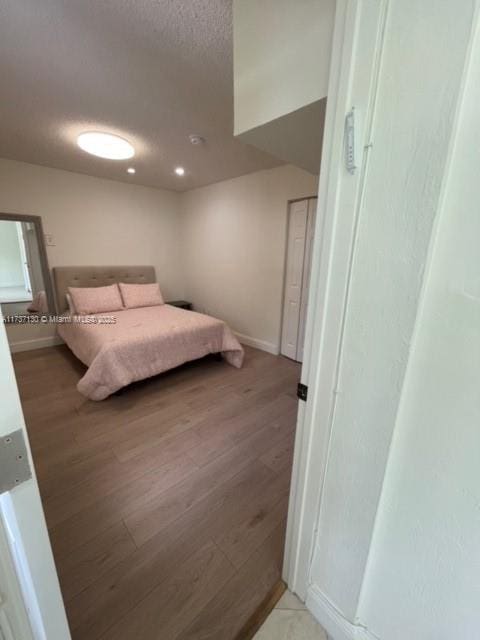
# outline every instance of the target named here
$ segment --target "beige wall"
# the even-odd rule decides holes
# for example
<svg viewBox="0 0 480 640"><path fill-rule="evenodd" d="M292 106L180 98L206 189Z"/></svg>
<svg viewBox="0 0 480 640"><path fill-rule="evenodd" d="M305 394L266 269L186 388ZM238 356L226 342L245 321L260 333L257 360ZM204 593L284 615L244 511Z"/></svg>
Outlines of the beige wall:
<svg viewBox="0 0 480 640"><path fill-rule="evenodd" d="M335 12L337 0L233 0L234 78L234 132L241 140L285 161L314 173L318 172L320 161Z"/></svg>
<svg viewBox="0 0 480 640"><path fill-rule="evenodd" d="M235 0L233 4L234 54L234 122L235 136L290 113L326 97L327 91L336 0L261 0Z"/></svg>
<svg viewBox="0 0 480 640"><path fill-rule="evenodd" d="M251 339L251 343L274 352L278 350L280 335L288 200L315 195L317 191L317 178L304 171L288 165L244 176L187 192L182 195L182 253L185 264L185 295L200 309L226 320L235 331Z"/></svg>
<svg viewBox="0 0 480 640"><path fill-rule="evenodd" d="M46 247L50 266L93 264L154 264L163 292L167 298L183 297L182 257L179 253L179 195L173 192L142 187L24 163L0 159L0 212L41 215L45 233L52 234L56 246ZM50 327L30 328L9 326L8 330L10 341L18 342L53 334Z"/></svg>

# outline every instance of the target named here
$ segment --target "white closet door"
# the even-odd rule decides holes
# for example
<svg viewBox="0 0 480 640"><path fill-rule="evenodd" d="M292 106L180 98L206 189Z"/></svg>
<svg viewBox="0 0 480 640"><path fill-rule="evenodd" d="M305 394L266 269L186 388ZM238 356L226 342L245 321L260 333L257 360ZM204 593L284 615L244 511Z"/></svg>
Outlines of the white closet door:
<svg viewBox="0 0 480 640"><path fill-rule="evenodd" d="M297 349L296 360L303 363L303 357L305 334L306 321L308 301L310 281L311 266L313 243L315 226L317 203L317 199L313 198L308 201L308 215L306 239L305 246L302 289L300 311L299 332L297 344Z"/></svg>
<svg viewBox="0 0 480 640"><path fill-rule="evenodd" d="M282 334L281 353L293 359L297 358L297 348L299 332L300 316L305 249L308 215L308 199L291 203L289 217L286 275L285 283Z"/></svg>

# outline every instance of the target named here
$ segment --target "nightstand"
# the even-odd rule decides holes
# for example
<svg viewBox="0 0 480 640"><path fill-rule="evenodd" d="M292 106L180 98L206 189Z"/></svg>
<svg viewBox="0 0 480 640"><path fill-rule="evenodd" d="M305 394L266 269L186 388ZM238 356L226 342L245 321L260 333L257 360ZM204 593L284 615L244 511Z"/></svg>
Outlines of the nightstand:
<svg viewBox="0 0 480 640"><path fill-rule="evenodd" d="M192 303L184 300L175 300L173 301L166 301L166 305L167 304L187 310L193 310L193 306Z"/></svg>

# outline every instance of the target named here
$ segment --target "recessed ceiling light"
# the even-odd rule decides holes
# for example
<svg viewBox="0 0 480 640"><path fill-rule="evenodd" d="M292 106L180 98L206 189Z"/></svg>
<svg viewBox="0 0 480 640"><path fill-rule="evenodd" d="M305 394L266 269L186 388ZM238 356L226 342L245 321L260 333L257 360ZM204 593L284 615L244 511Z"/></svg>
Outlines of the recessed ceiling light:
<svg viewBox="0 0 480 640"><path fill-rule="evenodd" d="M131 174L135 174L136 172L135 168L131 167L130 166L127 170L128 173Z"/></svg>
<svg viewBox="0 0 480 640"><path fill-rule="evenodd" d="M179 166L180 167L176 167L175 170L176 175L181 176L183 176L185 174L185 170L184 168Z"/></svg>
<svg viewBox="0 0 480 640"><path fill-rule="evenodd" d="M192 145L201 145L205 143L205 139L201 136L197 134L191 134L190 136L189 134L189 139Z"/></svg>
<svg viewBox="0 0 480 640"><path fill-rule="evenodd" d="M104 158L115 160L119 160L131 158L135 155L135 151L132 145L126 140L117 135L101 132L84 132L78 136L77 141L78 146L83 150L91 154Z"/></svg>

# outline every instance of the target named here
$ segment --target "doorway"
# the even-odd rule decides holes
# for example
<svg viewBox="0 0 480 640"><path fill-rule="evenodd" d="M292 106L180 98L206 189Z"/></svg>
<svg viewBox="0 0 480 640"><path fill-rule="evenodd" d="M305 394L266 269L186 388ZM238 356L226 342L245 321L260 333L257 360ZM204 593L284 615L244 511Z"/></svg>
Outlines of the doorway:
<svg viewBox="0 0 480 640"><path fill-rule="evenodd" d="M287 237L287 247L282 322L281 354L286 356L298 362L303 362L303 356L308 297L310 281L311 263L317 204L317 196L289 202Z"/></svg>

